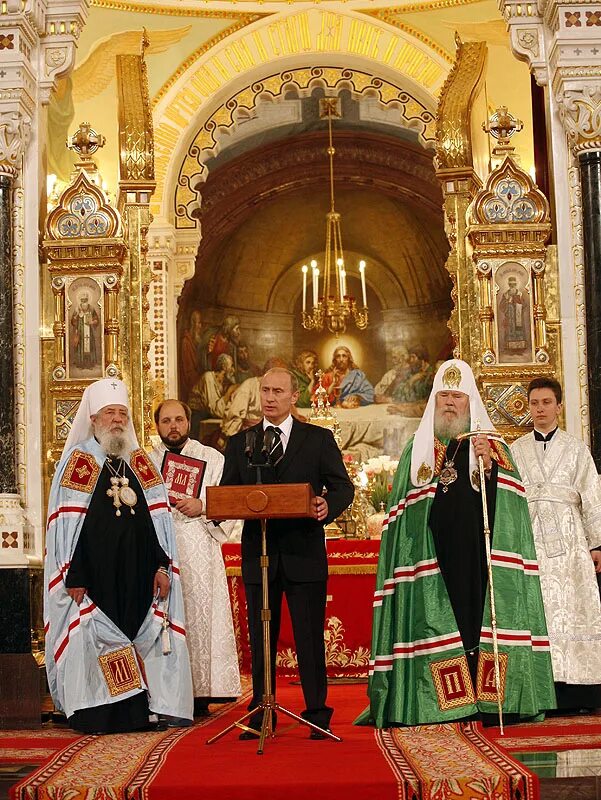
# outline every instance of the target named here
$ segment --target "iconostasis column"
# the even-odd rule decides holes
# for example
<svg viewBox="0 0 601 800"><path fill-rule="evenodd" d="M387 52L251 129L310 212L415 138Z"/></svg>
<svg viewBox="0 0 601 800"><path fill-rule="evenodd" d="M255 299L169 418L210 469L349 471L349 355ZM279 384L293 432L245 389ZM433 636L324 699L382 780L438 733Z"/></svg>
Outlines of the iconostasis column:
<svg viewBox="0 0 601 800"><path fill-rule="evenodd" d="M480 332L479 375L486 407L494 426L510 441L529 430L530 418L527 397L527 385L533 377L557 374L560 361L560 339L558 325L547 325L546 288L556 285L555 276L547 263L547 243L551 230L549 204L528 173L518 165L510 139L523 125L501 106L484 126L497 142L492 151L492 162L497 165L490 173L483 188L477 193L468 213L468 237L472 250L472 258L479 286L478 309Z"/></svg>
<svg viewBox="0 0 601 800"><path fill-rule="evenodd" d="M462 43L458 41L455 63L442 89L437 117L436 140L436 173L441 183L444 200L445 229L451 248L446 264L453 283L452 294L454 306L449 323L455 342L455 355L473 364L477 363L479 347L479 330L472 323L478 288L466 244L467 210L475 194L482 185L474 167L471 132L473 107L481 89L485 72L487 54L485 43L477 42Z"/></svg>
<svg viewBox="0 0 601 800"><path fill-rule="evenodd" d="M71 138L70 146L79 156L71 183L61 194L56 205L47 216L42 249L53 299L54 313L51 324L53 337L44 342L43 360L47 367L43 374L44 418L44 446L47 456L45 479L45 494L47 498L56 462L60 458L84 390L93 381L107 377L121 377L123 343L122 308L127 301L123 286L127 249L124 241L122 219L101 187L101 180L93 155L104 143L104 137L84 122Z"/></svg>
<svg viewBox="0 0 601 800"><path fill-rule="evenodd" d="M148 256L148 234L151 221L150 202L155 188L153 124L149 98L146 68L143 55L120 55L116 57L118 93L119 151L120 155L118 208L123 218L125 235L129 253L128 266L125 278L129 303L122 304L120 320L126 345L122 353L124 374L128 376L133 420L141 446L149 446L153 430L152 411L154 392L152 384L149 351L154 334L149 321L149 291L154 276ZM149 42L143 33L141 39L142 53Z"/></svg>

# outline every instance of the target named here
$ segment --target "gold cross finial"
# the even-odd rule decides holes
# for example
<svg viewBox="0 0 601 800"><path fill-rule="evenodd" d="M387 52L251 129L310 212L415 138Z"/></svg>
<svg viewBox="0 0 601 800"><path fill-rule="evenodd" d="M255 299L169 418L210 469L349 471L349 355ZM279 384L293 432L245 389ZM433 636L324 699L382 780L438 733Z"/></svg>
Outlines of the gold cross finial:
<svg viewBox="0 0 601 800"><path fill-rule="evenodd" d="M82 122L76 131L67 142L67 147L77 153L82 159L87 160L100 148L104 146L106 141L105 137L94 130L91 126L89 122Z"/></svg>
<svg viewBox="0 0 601 800"><path fill-rule="evenodd" d="M482 125L483 130L495 138L501 147L508 147L511 137L516 133L522 130L523 126L523 122L512 115L508 110L507 106L499 106L493 115L485 122Z"/></svg>

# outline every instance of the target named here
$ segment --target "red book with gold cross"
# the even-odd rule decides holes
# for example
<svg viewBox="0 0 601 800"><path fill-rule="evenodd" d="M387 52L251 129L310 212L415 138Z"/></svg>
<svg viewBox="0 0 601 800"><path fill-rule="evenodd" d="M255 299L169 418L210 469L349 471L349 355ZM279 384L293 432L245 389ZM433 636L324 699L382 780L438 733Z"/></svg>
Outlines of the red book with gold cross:
<svg viewBox="0 0 601 800"><path fill-rule="evenodd" d="M178 500L189 498L199 498L206 466L206 461L168 451L164 455L162 464L161 473L166 486L171 505L175 505Z"/></svg>

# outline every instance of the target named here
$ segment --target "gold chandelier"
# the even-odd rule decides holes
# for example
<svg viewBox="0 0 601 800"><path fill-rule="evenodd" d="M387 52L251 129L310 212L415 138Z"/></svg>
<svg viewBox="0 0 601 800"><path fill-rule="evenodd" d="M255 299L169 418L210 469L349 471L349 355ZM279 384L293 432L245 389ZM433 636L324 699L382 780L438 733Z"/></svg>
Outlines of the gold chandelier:
<svg viewBox="0 0 601 800"><path fill-rule="evenodd" d="M346 330L347 321L352 318L359 330L365 329L368 324L368 315L365 274L366 263L362 259L358 265L362 295L362 307L358 307L354 296L347 294L347 276L342 245L341 226L341 214L335 211L333 158L335 153L332 141L332 118L340 118L337 98L321 98L320 103L320 118L328 120L329 145L327 151L329 158L330 190L330 210L326 217L326 239L323 276L316 260L310 261L312 296L312 311L307 311L307 293L309 280L308 276L309 268L306 264L302 266L302 326L308 330L323 330L324 326L332 333L339 334Z"/></svg>

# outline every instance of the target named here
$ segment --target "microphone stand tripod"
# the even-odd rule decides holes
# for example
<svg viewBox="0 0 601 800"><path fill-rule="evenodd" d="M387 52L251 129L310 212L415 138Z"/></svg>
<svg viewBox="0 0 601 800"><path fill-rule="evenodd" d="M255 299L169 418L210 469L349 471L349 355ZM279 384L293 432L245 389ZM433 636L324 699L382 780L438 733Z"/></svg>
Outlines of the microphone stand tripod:
<svg viewBox="0 0 601 800"><path fill-rule="evenodd" d="M261 555L260 559L262 594L262 608L261 613L263 657L263 693L261 703L213 737L207 740L206 744L212 744L235 728L254 734L259 738L257 753L262 755L266 738L275 736L273 725L273 716L276 711L291 718L328 738L341 742L341 738L296 714L275 701L272 684L271 661L271 641L270 637L271 621L271 611L269 605L269 588L268 575L269 561L266 542L267 518L261 516ZM256 485L262 485L262 468L272 467L269 457L269 448L266 440L261 451L267 461L260 463L253 463L254 446L250 447L247 440L246 454L249 460L248 468L256 468ZM263 713L260 731L243 724L250 717L262 711Z"/></svg>

